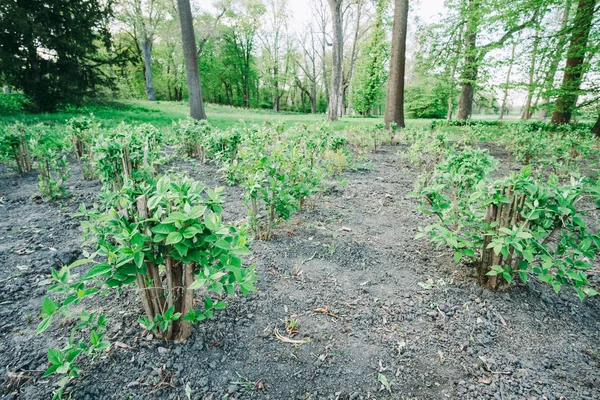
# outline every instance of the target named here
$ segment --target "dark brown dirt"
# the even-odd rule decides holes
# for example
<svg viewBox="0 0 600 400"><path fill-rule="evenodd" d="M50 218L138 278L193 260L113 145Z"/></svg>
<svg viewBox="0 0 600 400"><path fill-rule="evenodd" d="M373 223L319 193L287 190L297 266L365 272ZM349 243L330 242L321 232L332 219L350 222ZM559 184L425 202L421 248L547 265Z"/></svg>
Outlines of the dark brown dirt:
<svg viewBox="0 0 600 400"><path fill-rule="evenodd" d="M195 328L191 340L183 345L147 340L136 322L141 309L133 291L120 296L98 296L86 306L108 313L110 320L109 337L127 346L115 347L99 359L83 363L82 375L70 388L74 399L186 399L186 385L192 399L574 399L600 399L600 300L591 298L582 304L571 290L557 296L541 285L516 286L504 293L492 293L477 286L471 266L455 265L448 249L437 249L427 242L413 240L418 228L429 221L417 212L415 200L407 196L417 176L413 168L397 154L403 147L396 145L372 154L373 170L344 173L345 186L332 181L329 191L279 229L271 242L254 241L251 246L260 279L257 293L230 301L229 307ZM32 174L20 178L5 172L0 180L0 192L5 195L0 211L0 351L1 379L0 396L5 399L49 399L54 380L40 377L47 366L46 347L61 347L70 332L69 326L54 325L44 336L34 335L46 286L40 285L52 268L77 258L81 243L78 221L71 216L81 201L91 205L99 188L98 183L81 181L75 169L68 188L73 197L65 201L36 204L37 178ZM215 166L184 163L178 166L209 186L224 185ZM239 187L226 187L226 220L243 220L246 214ZM297 319L299 332L295 339L310 338L310 343L300 345L285 344L274 337L274 328L285 334L284 319ZM377 381L380 373L391 383L391 394ZM332 315L313 312L326 306Z"/></svg>

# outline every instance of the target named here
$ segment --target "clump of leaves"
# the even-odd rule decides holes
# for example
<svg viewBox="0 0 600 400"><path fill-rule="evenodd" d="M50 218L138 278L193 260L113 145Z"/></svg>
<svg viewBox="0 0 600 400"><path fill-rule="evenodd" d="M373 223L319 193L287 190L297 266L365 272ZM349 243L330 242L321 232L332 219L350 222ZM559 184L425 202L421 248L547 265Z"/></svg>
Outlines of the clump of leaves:
<svg viewBox="0 0 600 400"><path fill-rule="evenodd" d="M96 172L94 167L92 147L96 136L100 128L100 125L92 114L90 117L83 116L81 117L73 117L66 122L68 136L72 144L75 155L80 164L84 179L91 180L96 178Z"/></svg>
<svg viewBox="0 0 600 400"><path fill-rule="evenodd" d="M91 242L95 250L84 259L52 272L53 284L49 291L58 296L57 301L45 298L38 332L46 331L54 316L81 302L86 297L100 293L121 292L131 285L137 286L145 316L139 319L140 324L159 338L184 342L191 335L191 325L213 316L214 311L225 308L227 304L220 299L223 294L234 295L238 289L245 295L255 290L254 283L257 279L253 266L243 266L243 257L249 253L244 230L223 224L221 220L222 207L219 190L207 190L197 182L184 176L165 176L158 180L136 185L129 183L122 188L114 206L104 211L80 209L80 214L89 218L82 223L85 238ZM106 318L83 312L87 325L74 327L76 332L85 327L90 334L89 340L83 342L74 340L73 334L66 348L49 350L50 367L45 375L55 373L64 375L60 392L69 379L77 376L79 368L74 362L81 353L93 354L109 347L103 335ZM71 269L86 263L93 263L92 267L82 277L72 274ZM199 289L204 297L197 308L194 299Z"/></svg>
<svg viewBox="0 0 600 400"><path fill-rule="evenodd" d="M131 180L138 182L143 181L156 172L155 168L161 161L161 145L164 137L161 132L148 123L134 127L123 123L115 128L103 131L98 135L92 149L94 162L102 182L118 192L125 183Z"/></svg>
<svg viewBox="0 0 600 400"><path fill-rule="evenodd" d="M317 139L291 133L283 140L272 140L283 134L277 128L268 126L261 129L251 130L240 147L238 156L226 170L231 181L240 183L245 190L244 197L249 211L250 225L256 236L267 240L272 237L273 229L280 220L288 220L292 213L304 205L306 199L319 192L326 170L323 166L323 153L327 144Z"/></svg>
<svg viewBox="0 0 600 400"><path fill-rule="evenodd" d="M38 176L39 182L38 186L43 197L49 199L56 199L65 197L67 193L65 185L70 172L67 160L67 152L64 137L51 128L42 124L38 124L31 128L31 141L32 151L39 174Z"/></svg>
<svg viewBox="0 0 600 400"><path fill-rule="evenodd" d="M205 120L198 120L190 118L173 123L173 132L177 139L181 151L189 157L199 157L204 163L205 157L205 150L206 144L213 131L213 127Z"/></svg>
<svg viewBox="0 0 600 400"><path fill-rule="evenodd" d="M588 227L585 216L600 205L600 180L572 177L570 184L561 185L556 177L552 176L546 181L531 177L531 167L526 167L521 173L499 181L492 181L488 178L494 163L489 161L489 155L468 150L466 154L451 153L426 182L417 188L421 212L436 216L438 221L424 228L418 237L427 236L432 242L448 246L454 250L455 262L464 259L477 265L480 283L492 289L501 289L513 282L516 275L525 283L532 274L540 281L548 283L558 292L562 286L572 286L581 298L597 294L587 279L586 271L592 267L592 261L600 249L600 236Z"/></svg>
<svg viewBox="0 0 600 400"><path fill-rule="evenodd" d="M15 161L17 173L21 174L32 170L32 161L30 157L29 140L31 138L31 134L29 130L24 124L18 122L13 124L4 124L0 125L0 160L6 159Z"/></svg>

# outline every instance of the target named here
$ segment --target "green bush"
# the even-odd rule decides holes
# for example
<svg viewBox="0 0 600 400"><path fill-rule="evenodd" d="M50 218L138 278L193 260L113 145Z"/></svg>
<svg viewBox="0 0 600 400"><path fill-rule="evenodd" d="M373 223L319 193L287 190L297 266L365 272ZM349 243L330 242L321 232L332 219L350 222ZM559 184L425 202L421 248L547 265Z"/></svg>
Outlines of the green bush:
<svg viewBox="0 0 600 400"><path fill-rule="evenodd" d="M531 275L551 285L557 293L564 286L573 286L581 299L597 294L587 279L586 273L592 266L592 261L600 250L600 236L586 224L586 214L600 206L600 180L573 177L569 185L560 185L556 177L552 176L546 181L531 177L531 167L527 167L519 174L497 181L490 181L489 176L495 163L490 161L489 155L468 150L465 154L450 153L434 172L426 184L417 187L416 196L420 198L420 211L437 217L437 222L425 227L418 237L427 236L430 241L453 248L456 262L464 259L477 265L480 283L492 289L501 289L513 282L516 275L525 283ZM596 205L590 209L589 203Z"/></svg>
<svg viewBox="0 0 600 400"><path fill-rule="evenodd" d="M181 151L189 157L199 157L203 162L205 158L205 149L208 138L210 137L213 131L213 127L205 120L198 120L190 118L178 121L173 123L173 131Z"/></svg>
<svg viewBox="0 0 600 400"><path fill-rule="evenodd" d="M0 125L0 161L7 162L14 161L16 165L16 169L19 174L32 171L32 161L30 155L29 141L31 136L30 130L24 125L18 122L13 124L4 124Z"/></svg>
<svg viewBox="0 0 600 400"><path fill-rule="evenodd" d="M0 93L0 115L13 115L25 112L25 111L31 107L31 103L25 95L17 93Z"/></svg>
<svg viewBox="0 0 600 400"><path fill-rule="evenodd" d="M244 230L222 224L220 191L207 190L196 181L182 176L165 176L157 181L135 184L131 181L121 189L116 206L102 211L88 211L82 206L80 214L89 218L82 223L85 239L90 240L95 251L71 265L52 271L53 285L48 289L57 299L46 298L43 303L42 320L37 329L40 333L46 330L56 316L79 304L87 297L102 293L121 292L131 285L136 285L146 316L139 319L140 324L159 338L181 342L187 340L191 333L191 325L213 316L214 311L225 308L227 304L220 297L225 294L233 296L238 288L244 295L255 290L254 283L257 278L252 267L243 266L243 257L248 254ZM82 311L82 323L75 326L66 346L61 349L49 349L48 356L50 366L44 375L57 374L65 376L58 384L61 395L68 380L78 375L79 367L75 362L80 354L94 355L108 348L110 344L104 334L107 322L106 316ZM93 264L84 275L72 274L72 269L87 262ZM204 298L196 308L194 302L196 290L202 290Z"/></svg>

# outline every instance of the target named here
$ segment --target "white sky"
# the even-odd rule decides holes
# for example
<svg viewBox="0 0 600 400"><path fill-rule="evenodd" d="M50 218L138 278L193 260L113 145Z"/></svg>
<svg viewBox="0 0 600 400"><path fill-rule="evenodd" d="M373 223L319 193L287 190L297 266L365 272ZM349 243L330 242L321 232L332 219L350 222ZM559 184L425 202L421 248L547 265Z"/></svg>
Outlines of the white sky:
<svg viewBox="0 0 600 400"><path fill-rule="evenodd" d="M424 22L429 22L433 18L443 11L444 0L411 0L411 12L413 12ZM297 26L301 26L310 18L311 12L311 0L289 0L288 4L295 23L298 22Z"/></svg>

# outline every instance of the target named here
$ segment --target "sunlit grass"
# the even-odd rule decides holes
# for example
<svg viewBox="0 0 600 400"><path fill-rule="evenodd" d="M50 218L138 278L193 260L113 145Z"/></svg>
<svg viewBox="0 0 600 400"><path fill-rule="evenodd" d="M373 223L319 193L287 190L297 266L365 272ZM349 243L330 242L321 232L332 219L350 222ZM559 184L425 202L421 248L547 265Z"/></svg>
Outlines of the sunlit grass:
<svg viewBox="0 0 600 400"><path fill-rule="evenodd" d="M102 125L106 127L115 126L122 122L133 124L150 123L158 127L170 127L174 121L186 118L189 112L188 104L184 102L170 102L162 101L152 102L141 100L122 100L113 102L92 104L55 113L28 114L29 113L0 117L0 121L7 122L19 121L29 124L40 122L53 125L62 124L71 117L93 114L102 121ZM284 121L288 127L298 123L305 124L313 124L326 121L326 114L308 114L285 112L277 113L267 110L244 109L235 107L206 104L206 111L209 122L216 127L224 129L233 126L243 120L247 124L262 124L266 121L273 122ZM365 118L345 117L333 124L334 129L341 130L349 126L366 125L372 125L383 122L383 117L373 118ZM432 120L407 120L407 127L428 127Z"/></svg>

